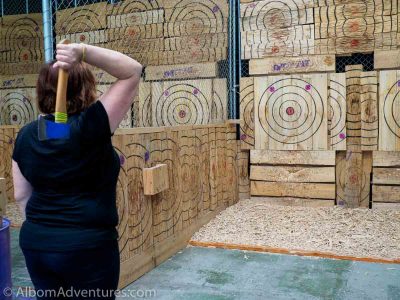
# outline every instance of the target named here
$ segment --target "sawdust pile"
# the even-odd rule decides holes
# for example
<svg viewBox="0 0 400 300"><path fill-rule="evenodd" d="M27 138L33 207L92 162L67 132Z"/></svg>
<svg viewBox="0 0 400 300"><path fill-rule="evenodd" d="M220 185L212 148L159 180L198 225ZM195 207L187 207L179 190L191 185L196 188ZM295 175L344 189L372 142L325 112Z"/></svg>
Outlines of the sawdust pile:
<svg viewBox="0 0 400 300"><path fill-rule="evenodd" d="M191 240L206 242L219 242L252 245L311 251L329 252L339 255L396 259L400 258L400 211L386 210L352 209L346 209L338 207L319 208L303 207L273 206L263 203L262 199L250 199L241 201L225 210L194 234Z"/></svg>

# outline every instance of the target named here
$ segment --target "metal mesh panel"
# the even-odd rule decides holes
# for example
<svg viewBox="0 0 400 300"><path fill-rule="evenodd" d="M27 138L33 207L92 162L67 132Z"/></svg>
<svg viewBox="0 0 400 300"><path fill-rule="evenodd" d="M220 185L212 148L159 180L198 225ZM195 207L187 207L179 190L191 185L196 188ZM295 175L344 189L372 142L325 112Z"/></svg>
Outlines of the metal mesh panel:
<svg viewBox="0 0 400 300"><path fill-rule="evenodd" d="M372 54L354 54L351 56L336 57L336 72L339 73L345 72L345 69L346 65L363 65L364 72L365 71L373 71L374 69L374 55Z"/></svg>

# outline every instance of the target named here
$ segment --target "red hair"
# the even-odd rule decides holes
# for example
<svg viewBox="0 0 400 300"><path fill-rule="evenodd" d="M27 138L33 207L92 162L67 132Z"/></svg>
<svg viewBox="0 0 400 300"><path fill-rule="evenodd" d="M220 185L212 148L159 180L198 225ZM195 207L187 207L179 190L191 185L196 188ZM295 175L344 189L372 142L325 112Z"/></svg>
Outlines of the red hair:
<svg viewBox="0 0 400 300"><path fill-rule="evenodd" d="M84 110L96 101L96 79L86 63L78 63L68 71L69 75L67 94L67 113L72 114L79 113ZM39 109L42 113L50 114L55 112L55 108L58 74L58 70L53 67L55 61L43 65L39 73L36 90Z"/></svg>

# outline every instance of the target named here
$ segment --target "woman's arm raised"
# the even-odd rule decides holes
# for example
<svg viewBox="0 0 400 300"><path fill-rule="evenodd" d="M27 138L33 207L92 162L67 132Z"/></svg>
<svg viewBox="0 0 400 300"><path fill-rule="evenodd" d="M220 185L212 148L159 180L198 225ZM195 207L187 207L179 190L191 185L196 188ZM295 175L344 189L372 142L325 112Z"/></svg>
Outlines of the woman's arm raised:
<svg viewBox="0 0 400 300"><path fill-rule="evenodd" d="M102 96L100 99L106 110L109 118L110 126L112 133L116 130L131 106L133 100L137 93L143 66L135 60L119 52L99 47L89 45L73 44L66 45L64 44L57 44L57 53L55 67L59 67L68 69L75 64L80 62L83 54L84 46L86 49L85 62L101 69L118 79Z"/></svg>

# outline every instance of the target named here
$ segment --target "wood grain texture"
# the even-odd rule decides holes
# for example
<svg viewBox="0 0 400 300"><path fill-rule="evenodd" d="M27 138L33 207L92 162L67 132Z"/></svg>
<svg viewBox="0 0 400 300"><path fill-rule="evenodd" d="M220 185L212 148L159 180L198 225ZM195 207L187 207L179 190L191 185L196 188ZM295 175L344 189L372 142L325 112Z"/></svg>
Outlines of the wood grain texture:
<svg viewBox="0 0 400 300"><path fill-rule="evenodd" d="M372 190L373 196L372 194L373 202L377 202L392 203L392 202L396 203L400 203L400 186L393 186L377 185L373 185Z"/></svg>
<svg viewBox="0 0 400 300"><path fill-rule="evenodd" d="M250 198L250 188L249 171L250 155L249 151L241 151L240 148L241 144L239 143L238 148L239 146L238 157L238 165L239 187L239 195L240 199L246 199Z"/></svg>
<svg viewBox="0 0 400 300"><path fill-rule="evenodd" d="M320 199L335 199L335 184L301 183L263 182L265 181L251 181L251 196L262 196L285 197L315 198Z"/></svg>
<svg viewBox="0 0 400 300"><path fill-rule="evenodd" d="M278 182L289 182L312 183L326 183L335 182L335 167L305 167L283 166L256 166L251 166L250 179L253 180L265 181Z"/></svg>
<svg viewBox="0 0 400 300"><path fill-rule="evenodd" d="M145 74L146 81L159 80L187 79L189 79L217 77L218 73L217 63L199 63L197 64L169 65L161 66L148 66L146 69L146 76Z"/></svg>
<svg viewBox="0 0 400 300"><path fill-rule="evenodd" d="M372 205L372 209L383 210L400 210L400 203L386 203L374 202Z"/></svg>
<svg viewBox="0 0 400 300"><path fill-rule="evenodd" d="M0 221L2 221L2 217L5 216L6 216L7 211L6 210L8 201L6 183L6 179L4 178L0 178Z"/></svg>
<svg viewBox="0 0 400 300"><path fill-rule="evenodd" d="M386 51L375 51L374 54L374 69L376 70L389 69L393 69L400 68L400 50L388 50Z"/></svg>
<svg viewBox="0 0 400 300"><path fill-rule="evenodd" d="M364 72L361 74L361 78L360 82L361 86L360 100L361 120L361 150L378 150L378 132L379 128L378 115L378 79L376 70L369 72Z"/></svg>
<svg viewBox="0 0 400 300"><path fill-rule="evenodd" d="M361 150L361 77L363 66L361 65L352 65L350 66L346 66L346 103L347 101L346 118L347 136L346 140L347 146L346 150Z"/></svg>
<svg viewBox="0 0 400 300"><path fill-rule="evenodd" d="M329 73L328 110L328 139L329 149L334 150L346 150L346 75L343 73Z"/></svg>
<svg viewBox="0 0 400 300"><path fill-rule="evenodd" d="M249 67L249 74L252 75L275 74L288 74L299 73L322 72L335 72L336 68L334 55L317 55L313 56L303 56L298 58L284 57L277 57L261 59L256 59L250 60Z"/></svg>
<svg viewBox="0 0 400 300"><path fill-rule="evenodd" d="M374 151L373 154L373 167L400 167L400 152L394 151Z"/></svg>
<svg viewBox="0 0 400 300"><path fill-rule="evenodd" d="M351 208L358 207L369 207L370 187L370 180L372 169L372 152L339 151L337 155L336 175L337 195L336 199L338 205Z"/></svg>
<svg viewBox="0 0 400 300"><path fill-rule="evenodd" d="M260 77L254 78L255 102L255 149L284 150L328 150L327 107L327 74L306 74L304 75L278 76Z"/></svg>
<svg viewBox="0 0 400 300"><path fill-rule="evenodd" d="M212 86L213 96L211 106L211 114L210 119L211 117L210 123L221 123L225 122L228 118L228 83L227 79L223 78L212 79Z"/></svg>
<svg viewBox="0 0 400 300"><path fill-rule="evenodd" d="M143 169L143 173L144 195L155 195L168 189L169 187L168 170L168 166L165 164L158 164L153 167Z"/></svg>
<svg viewBox="0 0 400 300"><path fill-rule="evenodd" d="M335 201L333 200L321 199L307 199L303 198L285 197L251 197L255 199L260 199L265 203L271 205L285 206L302 207L331 207L335 205Z"/></svg>
<svg viewBox="0 0 400 300"><path fill-rule="evenodd" d="M379 168L375 167L373 170L373 184L392 185L400 185L400 168Z"/></svg>
<svg viewBox="0 0 400 300"><path fill-rule="evenodd" d="M240 80L240 131L241 149L254 149L254 137L255 139L254 130L254 77L249 77L243 78L243 76Z"/></svg>
<svg viewBox="0 0 400 300"><path fill-rule="evenodd" d="M38 108L36 102L36 89L32 88L20 87L21 88L0 89L0 125L24 125L29 123L37 119L38 113ZM10 86L14 85L18 86L17 82L12 82ZM8 84L7 79L5 84Z"/></svg>
<svg viewBox="0 0 400 300"><path fill-rule="evenodd" d="M396 151L400 150L400 127L398 121L400 117L400 71L381 71L379 74L380 81L379 90L379 150L388 151Z"/></svg>
<svg viewBox="0 0 400 300"><path fill-rule="evenodd" d="M259 164L282 165L312 165L331 166L335 166L335 151L279 151L257 150L250 150L250 158L251 164Z"/></svg>

